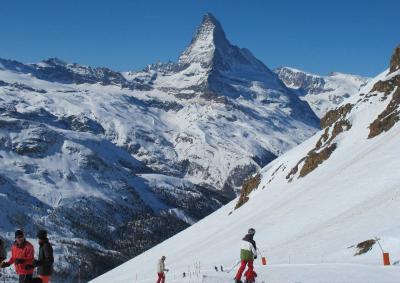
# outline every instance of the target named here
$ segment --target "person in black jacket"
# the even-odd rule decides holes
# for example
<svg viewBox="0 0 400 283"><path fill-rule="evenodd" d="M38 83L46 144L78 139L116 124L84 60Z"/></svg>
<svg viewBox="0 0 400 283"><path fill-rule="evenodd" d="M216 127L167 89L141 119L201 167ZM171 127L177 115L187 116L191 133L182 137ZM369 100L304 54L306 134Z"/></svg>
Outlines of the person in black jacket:
<svg viewBox="0 0 400 283"><path fill-rule="evenodd" d="M0 263L4 261L7 257L6 249L5 245L5 241L0 237Z"/></svg>
<svg viewBox="0 0 400 283"><path fill-rule="evenodd" d="M0 236L0 266L1 266L3 262L7 257L7 255L5 247L5 242ZM2 274L0 271L0 276L1 278Z"/></svg>
<svg viewBox="0 0 400 283"><path fill-rule="evenodd" d="M53 256L53 250L52 246L47 237L47 230L39 230L37 234L39 245L39 256L37 260L34 260L33 264L37 269L38 274L43 283L50 283L51 277L53 270L54 257Z"/></svg>

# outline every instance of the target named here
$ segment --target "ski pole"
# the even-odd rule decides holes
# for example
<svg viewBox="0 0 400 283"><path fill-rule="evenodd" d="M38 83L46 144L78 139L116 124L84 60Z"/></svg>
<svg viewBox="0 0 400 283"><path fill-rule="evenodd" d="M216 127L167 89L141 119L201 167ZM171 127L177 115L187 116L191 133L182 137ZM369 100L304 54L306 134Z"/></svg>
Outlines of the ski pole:
<svg viewBox="0 0 400 283"><path fill-rule="evenodd" d="M242 261L240 260L239 260L234 264L236 265L232 266L232 268L228 271L226 272L229 273Z"/></svg>

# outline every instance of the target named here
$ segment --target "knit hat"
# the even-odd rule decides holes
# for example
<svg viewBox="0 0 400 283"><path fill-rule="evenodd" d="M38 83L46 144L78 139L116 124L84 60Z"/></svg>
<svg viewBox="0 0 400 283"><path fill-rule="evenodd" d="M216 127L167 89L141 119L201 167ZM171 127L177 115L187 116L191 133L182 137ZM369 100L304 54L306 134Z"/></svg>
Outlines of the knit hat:
<svg viewBox="0 0 400 283"><path fill-rule="evenodd" d="M37 233L37 238L41 239L42 240L47 238L47 231L45 230L39 230Z"/></svg>
<svg viewBox="0 0 400 283"><path fill-rule="evenodd" d="M17 238L21 236L24 236L24 232L23 231L19 229L20 230L16 230L15 233L15 238Z"/></svg>

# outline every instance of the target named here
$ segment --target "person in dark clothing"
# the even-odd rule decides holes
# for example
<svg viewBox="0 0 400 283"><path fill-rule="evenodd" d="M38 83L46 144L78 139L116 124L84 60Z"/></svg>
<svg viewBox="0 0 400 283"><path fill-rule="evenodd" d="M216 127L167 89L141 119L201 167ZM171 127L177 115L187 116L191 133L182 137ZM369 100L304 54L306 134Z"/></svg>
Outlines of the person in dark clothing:
<svg viewBox="0 0 400 283"><path fill-rule="evenodd" d="M240 255L241 265L235 277L235 283L242 283L241 278L247 264L248 269L245 273L246 279L245 283L251 283L255 281L256 274L253 268L253 262L257 257L257 250L256 243L253 238L255 234L255 229L250 228L245 236L242 241Z"/></svg>
<svg viewBox="0 0 400 283"><path fill-rule="evenodd" d="M54 261L53 250L52 246L47 237L47 230L39 230L37 234L39 245L39 255L38 259L33 261L33 265L37 268L37 272L39 277L43 283L50 283L51 277L53 270L53 265Z"/></svg>
<svg viewBox="0 0 400 283"><path fill-rule="evenodd" d="M0 265L7 257L5 243L5 242L1 237L0 239Z"/></svg>
<svg viewBox="0 0 400 283"><path fill-rule="evenodd" d="M19 283L31 283L32 279L33 270L28 268L27 267L32 265L34 257L34 248L31 243L28 242L25 238L24 232L21 230L17 230L15 233L15 241L12 246L11 253L11 258L7 261L3 261L0 266L1 268L5 268L10 266L10 265L14 264L16 272L19 277Z"/></svg>
<svg viewBox="0 0 400 283"><path fill-rule="evenodd" d="M0 266L1 266L3 262L7 257L5 243L5 242L0 236ZM3 276L2 272L0 272L0 277Z"/></svg>

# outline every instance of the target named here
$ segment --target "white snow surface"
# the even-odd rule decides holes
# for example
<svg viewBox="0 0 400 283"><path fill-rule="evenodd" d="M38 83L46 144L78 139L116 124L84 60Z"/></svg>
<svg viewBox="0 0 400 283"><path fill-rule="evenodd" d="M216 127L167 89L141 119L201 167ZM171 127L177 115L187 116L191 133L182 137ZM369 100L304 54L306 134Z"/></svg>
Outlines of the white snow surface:
<svg viewBox="0 0 400 283"><path fill-rule="evenodd" d="M235 270L228 274L216 273L213 269L222 265L227 271L238 261L240 240L251 226L256 229L255 239L261 254L267 258L269 264L263 268L257 261L258 282L371 282L378 283L400 282L400 185L399 162L400 150L400 123L395 124L391 129L371 139L367 139L370 124L388 105L391 96L385 99L382 92L363 100L365 94L361 92L344 101L356 104L346 118L352 123L351 129L340 134L334 140L338 147L328 159L303 178L298 178L298 172L291 183L286 178L289 172L315 145L321 135L322 131L278 158L264 168L261 173L261 183L250 195L250 200L238 209L234 210L235 200L182 232L109 272L91 281L92 283L147 282L155 281L157 259L163 255L167 257L167 268L171 269L167 276L169 282L232 282ZM356 244L378 236L385 252L390 252L392 266L383 266L381 250L376 243L368 253L355 256ZM365 87L370 89L375 81L389 79L386 70ZM182 278L182 272L190 273L189 269L193 273L190 278Z"/></svg>

